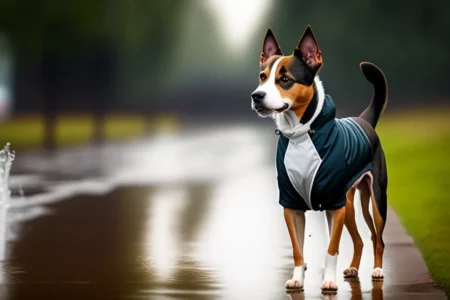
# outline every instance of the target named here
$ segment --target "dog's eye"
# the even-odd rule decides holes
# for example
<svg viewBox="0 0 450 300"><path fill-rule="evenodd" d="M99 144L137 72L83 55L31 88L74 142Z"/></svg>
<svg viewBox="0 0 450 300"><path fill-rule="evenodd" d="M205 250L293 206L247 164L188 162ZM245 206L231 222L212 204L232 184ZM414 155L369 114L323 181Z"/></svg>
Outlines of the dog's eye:
<svg viewBox="0 0 450 300"><path fill-rule="evenodd" d="M266 80L267 76L266 77L265 73L260 73L259 77L262 81Z"/></svg>
<svg viewBox="0 0 450 300"><path fill-rule="evenodd" d="M279 79L283 82L289 82L291 80L288 76L284 75Z"/></svg>

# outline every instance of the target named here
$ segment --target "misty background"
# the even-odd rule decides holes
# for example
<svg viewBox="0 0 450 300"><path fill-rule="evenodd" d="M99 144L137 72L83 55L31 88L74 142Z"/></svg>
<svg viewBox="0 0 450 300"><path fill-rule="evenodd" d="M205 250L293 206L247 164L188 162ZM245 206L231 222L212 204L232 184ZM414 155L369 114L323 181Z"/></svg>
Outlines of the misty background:
<svg viewBox="0 0 450 300"><path fill-rule="evenodd" d="M444 287L450 296L450 239L442 239L449 233L450 123L450 75L450 1L341 0L337 1L251 0L0 0L0 147L8 142L16 153L10 176L11 202L0 202L0 298L9 293L9 299L24 299L27 294L34 299L105 298L124 299L160 296L191 298L231 295L243 298L274 299L285 297L284 281L292 275L292 249L279 206L275 167L276 144L275 123L251 112L250 95L258 85L259 61L263 40L268 28L272 28L286 56L292 53L307 25L311 25L323 54L324 65L319 74L327 91L335 101L338 116L358 115L368 106L373 90L358 68L361 61L371 61L383 69L389 85L389 102L377 128L388 163L390 222L395 211L401 223L386 226L392 234L387 242L386 279L382 290L365 275L360 284L341 282L339 297L361 296L394 298L417 297L434 299L435 282ZM314 231L308 239L315 258L307 254L308 282L318 282L310 276L321 276L322 260ZM363 259L364 274L370 275L372 264ZM371 257L372 246L365 246L365 259ZM414 239L405 241L402 227ZM20 228L11 236L5 228ZM352 247L345 239L342 247ZM305 288L307 294L318 289Z"/></svg>
<svg viewBox="0 0 450 300"><path fill-rule="evenodd" d="M268 27L273 29L286 56L292 52L307 24L311 24L324 56L324 66L320 74L327 92L331 94L337 103L338 114L357 114L368 104L372 91L359 69L360 61L370 61L380 66L387 76L390 96L388 110L447 105L450 92L448 83L449 55L450 1L410 1L406 3L386 0L354 1L322 1L318 2L259 0L236 1L204 0L166 0L162 1L130 0L65 1L47 0L32 1L18 0L1 0L0 5L0 49L8 76L1 79L9 91L11 107L14 114L69 111L86 112L124 112L150 115L165 113L195 117L210 115L256 117L250 110L250 93L256 88L259 57L263 38Z"/></svg>

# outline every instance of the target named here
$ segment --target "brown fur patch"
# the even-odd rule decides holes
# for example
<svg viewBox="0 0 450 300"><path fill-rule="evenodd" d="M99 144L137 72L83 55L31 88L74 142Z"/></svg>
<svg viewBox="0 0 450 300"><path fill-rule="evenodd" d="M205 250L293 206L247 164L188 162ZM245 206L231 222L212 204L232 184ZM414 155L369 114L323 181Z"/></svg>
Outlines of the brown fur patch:
<svg viewBox="0 0 450 300"><path fill-rule="evenodd" d="M347 193L346 197L345 214L345 225L351 237L354 247L353 259L350 265L349 269L352 268L359 269L362 254L363 246L363 242L357 228L355 217L354 202L355 188L351 188Z"/></svg>
<svg viewBox="0 0 450 300"><path fill-rule="evenodd" d="M296 233L294 217L293 215L294 213L292 209L284 208L284 216L288 230L292 245L293 249L294 265L297 266L303 266L304 264L304 260L301 251L299 242L297 238L297 233Z"/></svg>
<svg viewBox="0 0 450 300"><path fill-rule="evenodd" d="M260 64L264 64L262 63L266 62L267 59L265 54L262 52L260 56Z"/></svg>
<svg viewBox="0 0 450 300"><path fill-rule="evenodd" d="M370 190L366 182L366 180L359 185L361 202L362 211L364 219L371 233L371 238L373 245L374 252L375 252L376 242L376 232L373 220L369 210L370 200Z"/></svg>
<svg viewBox="0 0 450 300"><path fill-rule="evenodd" d="M313 85L309 86L304 85L299 83L295 83L292 87L287 90L283 89L280 85L276 85L280 93L283 98L291 100L293 104L291 108L295 113L300 120L302 117L314 95L314 90ZM283 68L287 70L284 74L294 79L293 74L289 71L289 67L292 61L293 57L292 55L281 60L277 67L275 81L279 80L282 75L279 71Z"/></svg>
<svg viewBox="0 0 450 300"><path fill-rule="evenodd" d="M332 256L336 255L339 249L340 240L341 238L345 220L345 206L344 206L340 208L332 211L332 229L331 236L328 249L328 254Z"/></svg>

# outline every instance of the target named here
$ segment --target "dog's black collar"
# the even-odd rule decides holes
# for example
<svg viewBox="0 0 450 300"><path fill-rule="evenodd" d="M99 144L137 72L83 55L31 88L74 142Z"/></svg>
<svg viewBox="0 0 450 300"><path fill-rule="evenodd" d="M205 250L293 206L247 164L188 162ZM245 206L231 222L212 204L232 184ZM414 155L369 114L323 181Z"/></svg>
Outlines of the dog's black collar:
<svg viewBox="0 0 450 300"><path fill-rule="evenodd" d="M311 120L312 116L313 117L317 107L318 103L318 94L317 89L315 83L313 85L314 89L314 93L313 98L309 104L303 115L300 120L300 124L304 124Z"/></svg>

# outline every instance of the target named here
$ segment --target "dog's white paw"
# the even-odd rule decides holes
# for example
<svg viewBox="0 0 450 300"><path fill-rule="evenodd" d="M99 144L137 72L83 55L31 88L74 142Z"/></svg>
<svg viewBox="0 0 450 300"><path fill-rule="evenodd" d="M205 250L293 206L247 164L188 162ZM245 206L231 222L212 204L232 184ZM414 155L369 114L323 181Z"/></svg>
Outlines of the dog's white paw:
<svg viewBox="0 0 450 300"><path fill-rule="evenodd" d="M358 275L358 269L353 267L348 267L350 268L345 269L343 273L345 278L350 278L357 277Z"/></svg>
<svg viewBox="0 0 450 300"><path fill-rule="evenodd" d="M293 279L289 279L285 284L286 292L289 293L303 292L303 282L302 284L299 280Z"/></svg>
<svg viewBox="0 0 450 300"><path fill-rule="evenodd" d="M285 286L288 289L301 289L303 288L303 284L298 280L294 279L291 279L286 281Z"/></svg>
<svg viewBox="0 0 450 300"><path fill-rule="evenodd" d="M337 292L338 288L338 287L335 281L331 280L324 280L321 286L322 292L325 293L333 293Z"/></svg>
<svg viewBox="0 0 450 300"><path fill-rule="evenodd" d="M303 291L304 275L304 267L302 266L300 267L295 267L292 279L288 280L285 284L286 289L289 291L289 290L294 291Z"/></svg>
<svg viewBox="0 0 450 300"><path fill-rule="evenodd" d="M378 267L374 269L372 273L372 279L375 280L382 280L384 279L383 270L380 268Z"/></svg>
<svg viewBox="0 0 450 300"><path fill-rule="evenodd" d="M337 258L337 254L333 255L327 254L326 260L325 263L324 279L322 285L321 284L322 293L328 294L332 294L336 292L337 291L336 276Z"/></svg>

